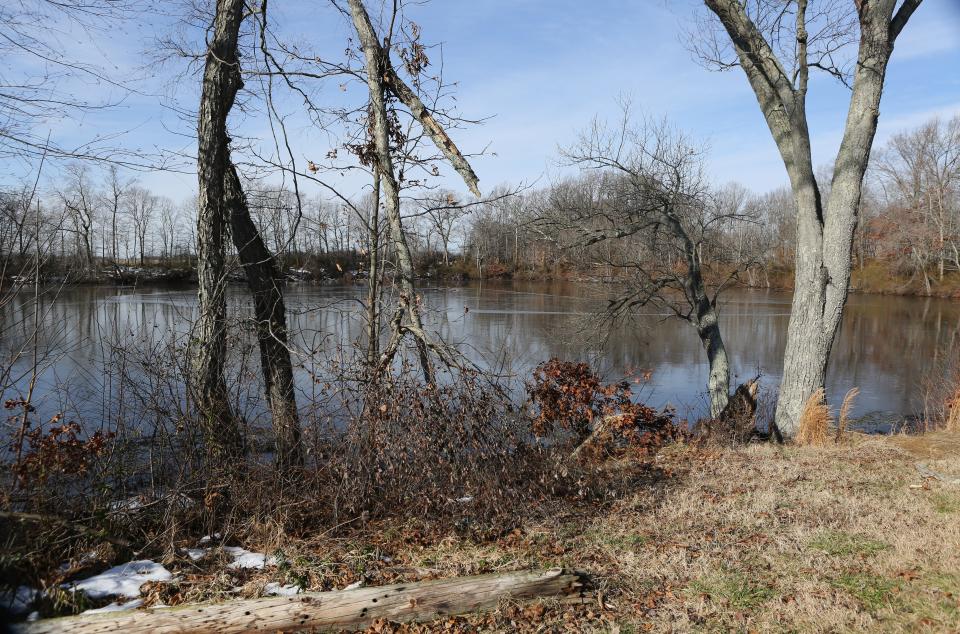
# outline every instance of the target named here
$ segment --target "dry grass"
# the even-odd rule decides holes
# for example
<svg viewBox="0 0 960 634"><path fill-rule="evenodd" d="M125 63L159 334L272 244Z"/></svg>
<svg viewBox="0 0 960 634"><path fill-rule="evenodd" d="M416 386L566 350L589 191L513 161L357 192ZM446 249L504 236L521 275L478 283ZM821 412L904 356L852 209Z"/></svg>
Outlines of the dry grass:
<svg viewBox="0 0 960 634"><path fill-rule="evenodd" d="M955 433L960 432L960 384L958 384L953 394L946 405L946 417L944 427L946 431Z"/></svg>
<svg viewBox="0 0 960 634"><path fill-rule="evenodd" d="M591 517L558 516L551 522L528 525L493 545L450 539L395 555L415 566L429 566L444 576L539 565L566 565L590 570L597 583L597 605L577 613L566 631L937 631L947 632L960 630L960 530L957 495L932 482L922 483L913 466L915 458L888 441L853 435L843 446L782 448L762 446L704 454L684 447L660 460L682 466L685 470L665 488L637 491L635 496ZM516 622L517 630L538 631L566 617L549 611L542 622ZM955 456L931 463L938 471L960 470L960 459Z"/></svg>
<svg viewBox="0 0 960 634"><path fill-rule="evenodd" d="M849 390L846 394L841 405L839 417L837 424L836 434L835 439L837 443L842 440L850 421L849 415L861 390L857 386Z"/></svg>
<svg viewBox="0 0 960 634"><path fill-rule="evenodd" d="M833 423L832 413L825 397L824 388L818 388L805 402L802 410L795 440L797 444L807 446L821 446L825 445L829 436L829 430Z"/></svg>
<svg viewBox="0 0 960 634"><path fill-rule="evenodd" d="M296 583L313 590L340 588L359 579L371 585L535 567L566 566L586 570L594 581L594 602L578 608L560 604L506 605L493 615L471 615L414 626L380 623L370 632L482 631L561 632L818 631L953 632L960 628L960 489L932 481L923 482L913 466L919 456L902 449L899 440L848 434L844 443L817 447L754 445L738 449L708 449L676 444L661 451L655 460L665 476L638 486L632 495L600 506L559 504L547 520L530 519L497 538L483 541L456 531L436 532L414 521L377 521L340 536L319 534L298 540L270 537L260 544L252 532L246 547L279 555L281 565L264 571L224 571L215 557L201 567L178 558L169 567L185 571L177 588L155 597L165 603L237 596L258 596L267 582ZM941 473L960 473L960 455L953 453L934 458L923 453L930 467Z"/></svg>
<svg viewBox="0 0 960 634"><path fill-rule="evenodd" d="M416 626L380 623L371 632L447 631L594 632L786 631L809 632L960 632L960 488L920 477L914 465L920 459L937 472L960 477L960 438L938 432L935 450L923 446L924 437L870 437L847 432L843 442L819 447L759 445L718 449L676 444L661 450L654 459L659 475L637 483L632 493L613 501L575 505L568 500L556 500L551 513L519 521L514 529L484 540L463 530L433 528L414 519L381 519L332 533L320 531L294 539L265 525L234 536L230 542L275 555L280 565L261 571L224 570L222 556L191 562L179 549L196 544L178 541L164 563L180 577L176 584L148 592L148 602L177 603L259 596L268 582L299 585L312 591L341 588L360 579L369 585L536 567L565 566L585 570L593 579L593 603L577 607L549 602L504 606L494 614L450 618ZM615 478L625 464L607 464L607 475Z"/></svg>

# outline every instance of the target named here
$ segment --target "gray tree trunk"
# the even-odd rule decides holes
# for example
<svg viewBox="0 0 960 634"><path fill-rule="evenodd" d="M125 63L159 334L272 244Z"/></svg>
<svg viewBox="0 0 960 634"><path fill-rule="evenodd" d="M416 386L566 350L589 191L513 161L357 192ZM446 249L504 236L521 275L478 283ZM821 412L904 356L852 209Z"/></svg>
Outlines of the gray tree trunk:
<svg viewBox="0 0 960 634"><path fill-rule="evenodd" d="M378 170L374 169L374 174L370 216L368 229L369 233L369 270L367 306L367 354L366 361L368 369L374 369L378 366L380 327L380 227L379 219L380 191L380 178Z"/></svg>
<svg viewBox="0 0 960 634"><path fill-rule="evenodd" d="M239 27L243 18L244 0L218 0L206 57L198 119L198 171L197 268L199 288L199 315L192 338L191 360L192 364L191 391L199 411L208 452L216 459L231 458L243 452L243 440L238 421L233 413L228 396L224 373L226 358L225 242L228 218L224 188L229 159L226 119L241 81L237 60L237 43Z"/></svg>
<svg viewBox="0 0 960 634"><path fill-rule="evenodd" d="M230 212L231 234L247 279L254 302L255 322L266 394L270 406L275 439L275 458L278 470L282 473L303 465L304 457L291 358L288 343L286 312L281 283L278 279L275 257L266 246L252 219L237 171L228 158L224 197L225 203Z"/></svg>
<svg viewBox="0 0 960 634"><path fill-rule="evenodd" d="M691 320L695 328L707 355L709 367L708 384L711 418L717 419L729 403L730 369L727 353L721 334L716 306L707 293L703 280L698 247L690 239L680 223L671 216L666 223L683 241L687 266L687 270L684 285L688 301L694 310Z"/></svg>
<svg viewBox="0 0 960 634"><path fill-rule="evenodd" d="M795 285L776 418L777 425L785 436L795 435L804 403L814 391L824 386L831 349L842 318L850 278L852 247L862 191L862 184L876 129L880 102L887 64L896 38L922 0L906 0L894 16L897 0L861 0L856 2L861 34L856 68L843 138L836 159L827 208L823 207L819 187L813 168L805 107L808 81L807 38L805 19L807 0L797 1L797 74L791 78L738 0L704 0L708 8L720 19L732 42L741 65L757 97L761 109L787 169L797 208L797 239Z"/></svg>

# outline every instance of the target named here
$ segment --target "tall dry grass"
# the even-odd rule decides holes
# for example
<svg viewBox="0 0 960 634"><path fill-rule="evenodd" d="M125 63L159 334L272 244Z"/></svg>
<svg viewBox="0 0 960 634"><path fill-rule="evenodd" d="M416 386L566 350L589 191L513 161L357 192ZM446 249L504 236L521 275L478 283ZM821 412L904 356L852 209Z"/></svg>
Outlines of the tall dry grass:
<svg viewBox="0 0 960 634"><path fill-rule="evenodd" d="M824 388L818 388L805 402L801 413L795 442L800 445L819 446L826 444L833 421L832 413L825 397Z"/></svg>
<svg viewBox="0 0 960 634"><path fill-rule="evenodd" d="M851 420L850 414L860 392L859 388L854 387L846 393L840 408L838 419L834 419L833 412L825 397L825 390L821 388L812 393L805 403L801 415L795 442L800 445L813 446L824 446L831 438L838 443L842 440Z"/></svg>
<svg viewBox="0 0 960 634"><path fill-rule="evenodd" d="M847 392L841 405L839 417L836 430L835 441L839 443L842 439L850 421L850 413L860 392L859 387L853 387Z"/></svg>

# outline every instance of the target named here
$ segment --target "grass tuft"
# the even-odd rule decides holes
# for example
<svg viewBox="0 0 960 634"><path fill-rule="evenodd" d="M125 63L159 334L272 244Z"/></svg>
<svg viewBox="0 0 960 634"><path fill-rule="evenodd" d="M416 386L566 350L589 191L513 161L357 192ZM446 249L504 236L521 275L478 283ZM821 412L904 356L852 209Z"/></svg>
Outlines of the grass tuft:
<svg viewBox="0 0 960 634"><path fill-rule="evenodd" d="M825 531L814 537L809 543L810 547L832 556L871 556L889 548L888 544L860 535L847 533L840 531Z"/></svg>
<svg viewBox="0 0 960 634"><path fill-rule="evenodd" d="M877 612L889 604L893 594L899 588L896 582L876 575L865 573L848 573L840 576L832 581L834 587L844 590L854 597L862 604L864 608L873 613Z"/></svg>
<svg viewBox="0 0 960 634"><path fill-rule="evenodd" d="M837 424L835 441L840 443L849 423L849 415L861 390L857 387L852 387L846 394L843 400L840 410L839 419Z"/></svg>
<svg viewBox="0 0 960 634"><path fill-rule="evenodd" d="M734 572L727 572L722 574L706 577L695 581L690 585L690 589L695 592L709 597L711 601L724 604L728 607L737 610L750 610L764 603L775 596L774 589L750 579L742 573Z"/></svg>
<svg viewBox="0 0 960 634"><path fill-rule="evenodd" d="M818 388L805 402L799 421L798 431L795 440L798 445L821 446L825 445L829 436L828 431L833 421L831 412L825 398L824 388Z"/></svg>

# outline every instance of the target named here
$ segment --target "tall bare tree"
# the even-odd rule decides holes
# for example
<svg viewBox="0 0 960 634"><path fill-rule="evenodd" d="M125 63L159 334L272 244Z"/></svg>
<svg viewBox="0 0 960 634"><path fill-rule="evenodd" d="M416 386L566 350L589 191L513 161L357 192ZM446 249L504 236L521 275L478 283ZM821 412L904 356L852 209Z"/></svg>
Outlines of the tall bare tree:
<svg viewBox="0 0 960 634"><path fill-rule="evenodd" d="M282 282L273 253L268 249L252 218L240 178L231 158L227 128L227 117L243 84L238 51L240 27L247 11L244 0L218 0L214 22L214 34L209 47L204 78L198 134L200 150L198 165L201 183L198 228L198 276L201 280L201 334L215 337L216 352L222 356L225 333L223 281L224 238L228 226L254 300L254 316L266 394L270 407L275 435L275 457L278 469L283 473L304 463L292 365L288 343L285 303L283 299ZM217 360L200 351L197 357L198 368L205 370L210 381L208 390L200 392L219 399L224 381L221 369L215 374L208 364ZM261 14L267 9L263 4Z"/></svg>
<svg viewBox="0 0 960 634"><path fill-rule="evenodd" d="M781 431L787 436L795 434L804 402L824 383L832 346L842 318L851 271L851 251L865 173L875 135L886 71L896 40L922 0L864 0L809 2L805 0L705 0L705 5L719 22L726 37L699 39L694 46L706 61L725 69L738 64L747 76L785 165L797 208L797 237L795 285L776 420ZM828 202L824 205L812 160L806 105L811 69L823 69L851 85L851 94L843 137L834 163ZM852 73L836 61L859 32L859 42Z"/></svg>
<svg viewBox="0 0 960 634"><path fill-rule="evenodd" d="M390 33L382 40L378 37L368 14L361 0L349 0L350 14L364 54L366 77L369 93L369 127L372 144L372 167L382 187L387 221L390 227L390 237L396 258L400 288L400 300L398 310L393 319L394 334L381 356L381 365L389 363L396 351L405 332L410 333L415 339L426 381L432 382L434 378L428 351L433 349L447 364L452 361L450 353L430 337L423 328L415 282L413 260L402 221L400 205L400 185L391 150L392 144L397 141L398 125L388 106L387 98L396 98L406 106L445 157L461 175L473 193L479 197L478 180L470 165L433 115L416 94L396 73L390 59Z"/></svg>
<svg viewBox="0 0 960 634"><path fill-rule="evenodd" d="M241 82L237 50L240 25L244 17L245 0L217 0L215 14L207 47L198 118L198 180L199 188L196 238L199 312L192 341L192 392L201 416L207 448L214 458L228 459L242 453L244 444L239 424L229 400L224 371L226 359L225 243L230 215L226 197L226 174L230 168L229 145L226 124L228 115Z"/></svg>

